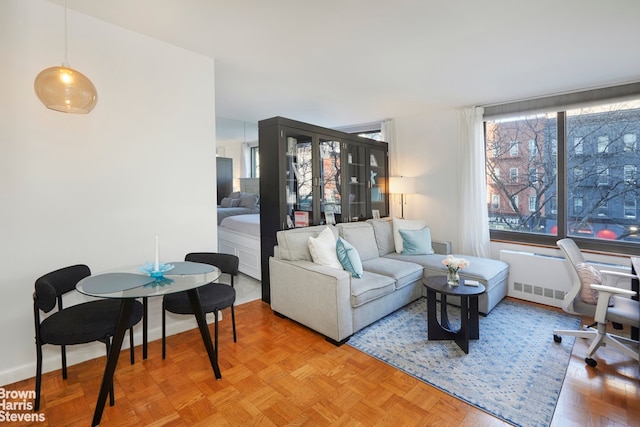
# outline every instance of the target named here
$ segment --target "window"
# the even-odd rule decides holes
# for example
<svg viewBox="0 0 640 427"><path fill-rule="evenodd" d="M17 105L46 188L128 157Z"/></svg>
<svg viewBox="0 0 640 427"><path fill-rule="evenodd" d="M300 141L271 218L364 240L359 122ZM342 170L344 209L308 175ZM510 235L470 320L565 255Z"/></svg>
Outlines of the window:
<svg viewBox="0 0 640 427"><path fill-rule="evenodd" d="M584 175L582 167L577 166L573 168L574 174L573 172L573 177L575 181L579 181L583 179Z"/></svg>
<svg viewBox="0 0 640 427"><path fill-rule="evenodd" d="M601 217L606 217L608 214L608 201L606 200L604 200L600 202L599 207L598 205L597 215Z"/></svg>
<svg viewBox="0 0 640 427"><path fill-rule="evenodd" d="M491 199L492 208L495 209L499 209L500 205L500 195L496 194L492 194Z"/></svg>
<svg viewBox="0 0 640 427"><path fill-rule="evenodd" d="M573 202L573 214L577 216L581 214L583 209L583 197L574 197Z"/></svg>
<svg viewBox="0 0 640 427"><path fill-rule="evenodd" d="M623 144L624 148L623 148L625 152L635 152L637 148L636 143L636 134L625 134L623 137Z"/></svg>
<svg viewBox="0 0 640 427"><path fill-rule="evenodd" d="M554 245L558 238L570 237L577 240L581 248L635 254L640 250L640 240L631 232L640 226L637 215L637 201L640 196L640 184L637 179L640 157L637 153L637 135L640 131L640 82L627 85L568 95L562 95L516 103L485 107L485 138L487 150L499 144L513 148L515 141L527 141L528 155L516 157L511 150L486 159L487 174L492 174L495 180L487 180L489 194L509 199L508 205L488 205L491 238L516 242L550 245ZM530 179L514 181L513 169L527 171ZM589 102L588 106L555 108L577 100ZM494 173L498 169L510 170L509 177L502 178ZM518 206L517 195L527 198L528 204ZM611 94L626 99L609 101ZM611 241L611 230L617 236ZM606 233L599 233L603 228L610 231Z"/></svg>
<svg viewBox="0 0 640 427"><path fill-rule="evenodd" d="M509 151L511 156L513 157L518 155L518 141L511 141L510 144L510 149Z"/></svg>
<svg viewBox="0 0 640 427"><path fill-rule="evenodd" d="M633 165L624 165L624 167L623 178L626 184L631 185L635 185L636 181L637 171L637 166Z"/></svg>
<svg viewBox="0 0 640 427"><path fill-rule="evenodd" d="M626 195L625 198L623 206L623 214L625 218L635 219L636 217L636 198L631 195Z"/></svg>
<svg viewBox="0 0 640 427"><path fill-rule="evenodd" d="M518 169L516 168L510 168L510 182L514 184L518 182Z"/></svg>
<svg viewBox="0 0 640 427"><path fill-rule="evenodd" d="M259 162L259 146L253 146L255 147L251 147L250 156L251 154L251 177L256 178L260 177L259 171L260 173Z"/></svg>
<svg viewBox="0 0 640 427"><path fill-rule="evenodd" d="M607 136L599 136L598 139L597 152L600 153L608 153L609 151L609 137Z"/></svg>
<svg viewBox="0 0 640 427"><path fill-rule="evenodd" d="M529 140L529 153L530 159L535 159L533 158L537 157L538 153L537 145L535 140Z"/></svg>
<svg viewBox="0 0 640 427"><path fill-rule="evenodd" d="M609 175L609 167L599 166L597 169L597 185L600 186L607 186L610 184Z"/></svg>
<svg viewBox="0 0 640 427"><path fill-rule="evenodd" d="M378 141L383 141L382 137L382 133L381 130L377 130L373 131L370 131L362 133L358 133L358 136L367 138L372 139Z"/></svg>

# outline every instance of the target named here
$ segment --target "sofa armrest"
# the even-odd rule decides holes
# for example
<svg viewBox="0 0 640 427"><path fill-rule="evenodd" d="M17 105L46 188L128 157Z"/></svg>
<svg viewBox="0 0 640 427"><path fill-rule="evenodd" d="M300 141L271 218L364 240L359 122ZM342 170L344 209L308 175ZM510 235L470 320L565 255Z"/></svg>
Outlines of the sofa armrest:
<svg viewBox="0 0 640 427"><path fill-rule="evenodd" d="M344 340L353 334L353 323L351 305L351 274L346 271L319 265L309 261L287 261L271 257L269 261L271 306L273 310L314 330L337 342Z"/></svg>
<svg viewBox="0 0 640 427"><path fill-rule="evenodd" d="M448 242L432 241L432 246L436 254L448 255L452 253L451 250L451 242Z"/></svg>

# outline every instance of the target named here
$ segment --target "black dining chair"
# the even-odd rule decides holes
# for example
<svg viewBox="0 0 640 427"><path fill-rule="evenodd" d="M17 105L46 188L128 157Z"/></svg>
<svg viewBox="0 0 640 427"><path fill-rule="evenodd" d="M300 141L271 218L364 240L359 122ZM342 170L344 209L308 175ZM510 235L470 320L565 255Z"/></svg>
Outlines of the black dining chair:
<svg viewBox="0 0 640 427"><path fill-rule="evenodd" d="M239 274L239 258L235 255L219 253L201 252L186 254L185 261L202 263L212 265L220 269L222 274L228 274L230 278L229 284L219 281L197 288L203 313L214 313L215 322L214 333L214 348L217 360L218 348L218 312L229 307L231 308L232 323L234 342L236 342L236 332L234 306L236 295L234 287L234 278ZM163 296L162 321L162 358L166 359L166 311L177 314L194 314L189 298L186 292L173 293Z"/></svg>
<svg viewBox="0 0 640 427"><path fill-rule="evenodd" d="M85 265L80 264L62 268L44 275L35 281L35 291L33 295L34 305L35 337L37 356L36 389L34 407L34 411L39 410L42 369L42 346L46 344L59 345L61 349L62 367L62 378L67 379L66 345L91 343L96 341L105 343L108 356L110 349L111 340L115 332L120 312L121 301L117 299L106 299L86 302L63 308L63 295L75 290L76 284L82 279L91 275L89 267ZM142 303L136 302L129 324L131 363L134 364L133 326L141 320L143 312ZM47 313L51 312L57 304L59 310L41 320L40 311ZM113 384L110 393L110 405L114 404Z"/></svg>

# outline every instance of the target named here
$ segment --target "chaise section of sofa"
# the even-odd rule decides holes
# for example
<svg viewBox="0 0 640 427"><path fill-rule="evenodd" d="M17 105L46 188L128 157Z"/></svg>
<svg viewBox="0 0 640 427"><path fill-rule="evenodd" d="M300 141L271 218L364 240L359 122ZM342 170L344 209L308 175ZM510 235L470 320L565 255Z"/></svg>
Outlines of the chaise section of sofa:
<svg viewBox="0 0 640 427"><path fill-rule="evenodd" d="M410 255L395 253L393 224L391 220L382 219L363 222L343 223L336 226L317 226L285 230L277 232L277 245L270 263L271 307L275 313L298 322L318 332L335 344L345 343L352 334L424 295L423 277L447 274L442 261L450 251L450 243L431 242L435 253L428 255ZM316 238L328 227L335 239L342 238L355 248L363 269L362 277L354 277L349 271L315 263L308 246L310 237ZM486 314L506 295L508 265L500 261L465 256L470 262L470 267L462 272L462 277L478 280L487 286L487 292L479 298L480 311Z"/></svg>

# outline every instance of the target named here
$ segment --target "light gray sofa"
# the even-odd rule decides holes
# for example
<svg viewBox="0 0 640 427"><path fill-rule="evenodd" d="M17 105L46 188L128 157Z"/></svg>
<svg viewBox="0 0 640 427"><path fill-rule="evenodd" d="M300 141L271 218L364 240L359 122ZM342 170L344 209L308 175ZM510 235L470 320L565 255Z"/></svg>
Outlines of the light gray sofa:
<svg viewBox="0 0 640 427"><path fill-rule="evenodd" d="M326 336L328 340L336 344L346 342L352 334L409 303L425 295L422 279L429 276L447 274L442 261L450 251L450 243L431 242L436 253L432 255L403 255L395 252L392 221L387 218L363 222L343 223L336 226L316 226L279 231L273 257L269 261L270 268L271 306L275 313L298 322ZM355 247L361 259L364 272L361 278L352 277L350 272L313 263L308 246L308 237L315 237L327 227ZM508 265L502 261L465 256L470 262L469 268L460 271L461 277L478 280L489 289L479 297L479 310L486 315L507 293Z"/></svg>

